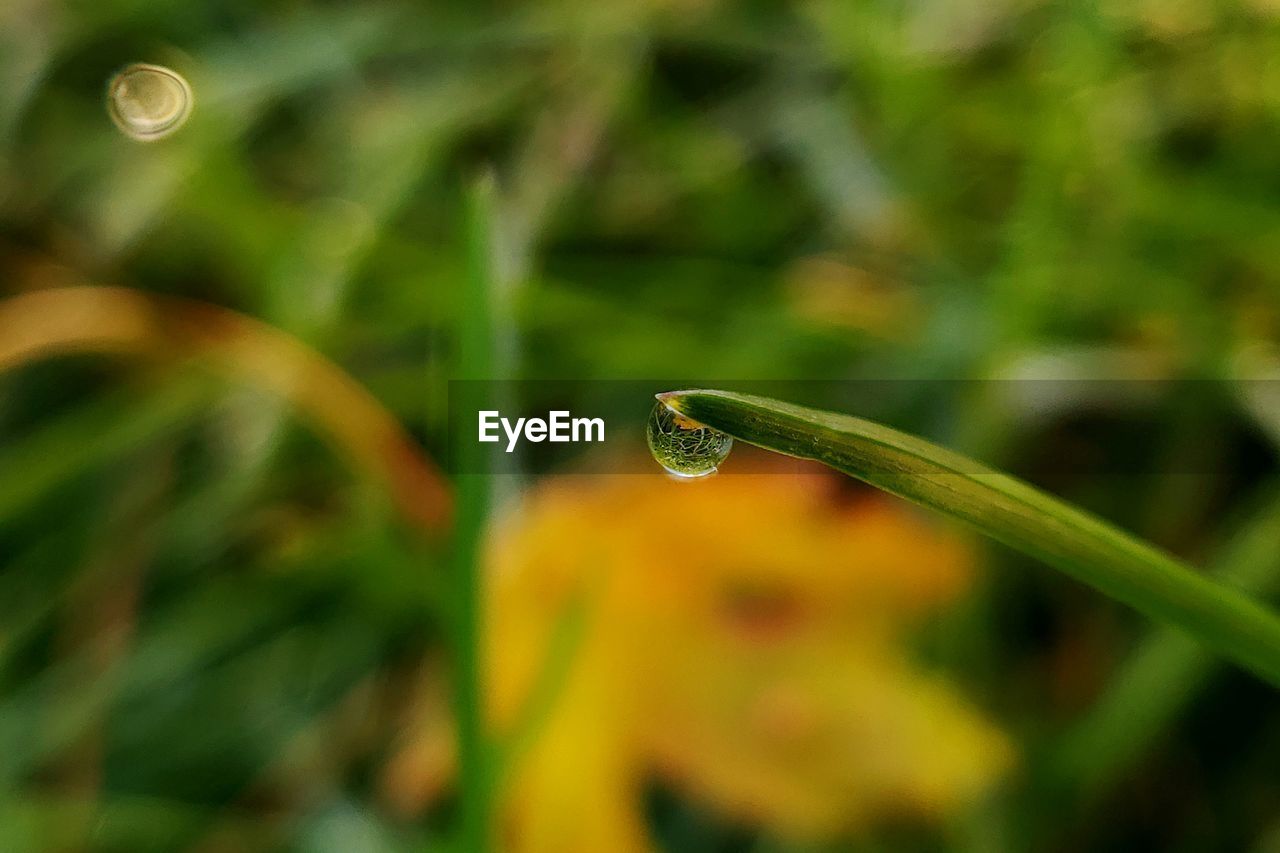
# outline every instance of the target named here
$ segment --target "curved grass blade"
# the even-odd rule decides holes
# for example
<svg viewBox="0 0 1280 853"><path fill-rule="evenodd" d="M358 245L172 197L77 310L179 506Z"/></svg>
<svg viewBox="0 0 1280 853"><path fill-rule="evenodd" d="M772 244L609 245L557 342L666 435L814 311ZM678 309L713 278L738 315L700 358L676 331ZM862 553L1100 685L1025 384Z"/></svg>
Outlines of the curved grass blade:
<svg viewBox="0 0 1280 853"><path fill-rule="evenodd" d="M367 472L386 485L405 517L431 533L446 531L452 516L452 496L441 472L423 454L400 422L366 389L342 369L293 336L246 315L208 303L152 294L128 288L84 285L33 291L0 300L0 371L58 354L83 353L131 354L163 363L194 362L269 391L289 402L351 459L357 471Z"/></svg>
<svg viewBox="0 0 1280 853"><path fill-rule="evenodd" d="M1022 481L919 438L859 418L813 410L764 398L721 391L691 390L657 395L659 399L682 415L756 446L795 457L815 460L886 491L963 520L985 534L1040 560L1157 620L1179 627L1208 647L1280 687L1280 616L1245 594L1202 575L1182 563L1092 515L1040 491Z"/></svg>

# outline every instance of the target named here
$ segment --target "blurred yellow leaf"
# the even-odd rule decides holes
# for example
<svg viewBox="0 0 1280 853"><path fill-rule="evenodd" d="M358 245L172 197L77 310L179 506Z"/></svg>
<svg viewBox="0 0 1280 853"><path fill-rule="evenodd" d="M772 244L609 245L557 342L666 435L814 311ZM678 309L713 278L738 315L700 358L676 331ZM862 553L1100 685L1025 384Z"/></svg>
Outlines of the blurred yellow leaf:
<svg viewBox="0 0 1280 853"><path fill-rule="evenodd" d="M1012 762L1013 750L1003 734L942 680L912 664L902 636L922 616L956 598L969 584L974 558L964 539L927 523L904 505L874 494L842 499L822 474L764 474L679 483L658 476L568 477L545 482L496 532L489 565L487 674L494 727L503 734L517 724L555 649L556 624L579 602L585 602L585 626L533 745L517 758L503 795L502 849L513 851L644 851L653 849L644 829L643 790L656 778L720 815L801 839L856 833L878 818L894 816L940 817L961 807L996 782Z"/></svg>

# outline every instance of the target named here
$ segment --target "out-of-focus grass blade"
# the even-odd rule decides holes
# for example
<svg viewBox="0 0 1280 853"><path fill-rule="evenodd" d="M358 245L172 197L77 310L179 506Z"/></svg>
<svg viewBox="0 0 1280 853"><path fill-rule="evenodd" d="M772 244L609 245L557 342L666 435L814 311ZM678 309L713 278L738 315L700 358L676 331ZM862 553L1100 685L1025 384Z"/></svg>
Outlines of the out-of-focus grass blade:
<svg viewBox="0 0 1280 853"><path fill-rule="evenodd" d="M511 728L495 749L494 774L498 784L502 783L507 775L535 742L555 707L570 674L585 632L588 615L585 597L580 593L572 599L556 622L540 671Z"/></svg>
<svg viewBox="0 0 1280 853"><path fill-rule="evenodd" d="M202 668L239 649L266 630L277 628L300 607L296 598L286 596L247 598L242 587L230 581L209 585L168 612L137 640L127 661L118 661L104 672L94 659L96 651L90 648L73 657L67 658L0 698L0 791L79 737L114 702L123 698L153 696L158 688Z"/></svg>
<svg viewBox="0 0 1280 853"><path fill-rule="evenodd" d="M113 797L93 799L25 795L0 804L0 848L7 850L67 849L83 843L82 829L91 827L91 840L96 849L166 850L181 846L194 830L209 826L218 839L237 849L273 849L279 841L283 829L266 821L241 817L177 801L140 797Z"/></svg>
<svg viewBox="0 0 1280 853"><path fill-rule="evenodd" d="M195 420L205 412L214 392L207 384L197 381L176 382L140 400L136 389L114 393L84 406L26 438L0 450L0 520L7 518L74 476Z"/></svg>
<svg viewBox="0 0 1280 853"><path fill-rule="evenodd" d="M1050 765L1055 781L1079 791L1096 793L1167 730L1168 725L1213 671L1213 657L1185 633L1163 628L1144 640L1110 679L1108 689L1094 705L1059 741ZM1280 584L1280 495L1276 495L1236 534L1220 557L1210 566L1213 575L1248 592L1267 596Z"/></svg>
<svg viewBox="0 0 1280 853"><path fill-rule="evenodd" d="M1011 477L916 437L859 418L813 410L768 399L720 391L699 390L664 393L658 398L684 416L766 449L822 463L899 496L961 519L984 533L1048 564L1157 620L1179 628L1274 685L1280 685L1280 616L1244 593L1202 575L1164 553L1093 516Z"/></svg>
<svg viewBox="0 0 1280 853"><path fill-rule="evenodd" d="M454 698L458 727L461 809L460 845L465 849L479 853L489 849L490 747L484 731L482 603L481 552L492 501L491 477L485 472L485 458L469 442L458 442L457 506L452 565L455 586L454 639L456 681ZM460 332L457 373L462 379L484 381L494 379L495 226L497 189L492 175L485 175L470 189L467 201L468 276L459 321Z"/></svg>

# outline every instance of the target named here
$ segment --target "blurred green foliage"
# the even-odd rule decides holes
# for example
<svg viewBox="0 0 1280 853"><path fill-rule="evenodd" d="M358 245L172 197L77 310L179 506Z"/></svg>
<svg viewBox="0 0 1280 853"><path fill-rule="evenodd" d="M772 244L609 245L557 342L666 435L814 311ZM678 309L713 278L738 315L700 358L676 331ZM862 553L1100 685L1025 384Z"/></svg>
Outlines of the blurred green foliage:
<svg viewBox="0 0 1280 853"><path fill-rule="evenodd" d="M1275 476L1280 405L1257 380L1280 372L1280 7L1272 0L745 2L650 0L467 4L8 0L0 6L0 285L5 295L62 284L114 284L203 299L259 317L322 350L368 387L438 459L444 456L447 382L458 368L467 261L463 193L488 168L500 187L494 280L495 368L509 378L794 379L1130 376L1202 380L1194 407L1142 402L1118 414L1084 399L1042 418L1019 417L975 383L902 403L898 423L1023 474L1198 562L1241 560L1272 516L1247 519ZM387 499L349 471L276 400L246 388L180 381L114 359L80 356L20 365L0 376L0 850L390 850L437 842L451 825L449 802L419 821L395 815L379 799L379 772L449 617L441 556L395 518ZM1178 648L1152 654L1180 676L1141 681L1123 663L1148 626L1085 591L998 553L985 588L921 639L921 654L958 673L1019 737L1026 764L1001 798L942 831L896 826L832 849L1247 849L1279 834L1280 705L1274 692ZM103 108L106 80L133 61L164 63L186 75L196 94L192 120L170 140L143 145L119 135ZM655 790L654 830L673 850L781 849ZM1106 702L1112 672L1150 686L1142 748L1110 763L1128 718ZM1150 476L1084 477L1045 462L1078 453L1131 455ZM1248 583L1275 590L1273 566Z"/></svg>

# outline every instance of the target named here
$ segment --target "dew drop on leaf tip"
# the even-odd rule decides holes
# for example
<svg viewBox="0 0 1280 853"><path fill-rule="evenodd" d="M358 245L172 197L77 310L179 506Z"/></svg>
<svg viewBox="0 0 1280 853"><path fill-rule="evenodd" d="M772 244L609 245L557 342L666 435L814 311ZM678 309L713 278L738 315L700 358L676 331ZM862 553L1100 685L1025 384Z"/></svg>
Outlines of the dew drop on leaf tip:
<svg viewBox="0 0 1280 853"><path fill-rule="evenodd" d="M646 431L647 443L654 458L668 474L681 479L694 479L714 474L732 449L733 439L729 435L686 419L660 400L655 404L648 421Z"/></svg>

